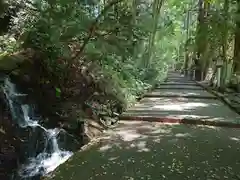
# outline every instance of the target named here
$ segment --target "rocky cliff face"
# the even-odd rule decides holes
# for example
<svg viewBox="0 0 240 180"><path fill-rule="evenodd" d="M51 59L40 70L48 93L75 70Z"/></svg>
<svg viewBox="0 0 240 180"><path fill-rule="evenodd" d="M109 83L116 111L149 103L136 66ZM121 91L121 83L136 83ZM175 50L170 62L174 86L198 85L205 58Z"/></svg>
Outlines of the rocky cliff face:
<svg viewBox="0 0 240 180"><path fill-rule="evenodd" d="M56 95L56 89L57 85L54 81L41 67L38 63L36 54L33 58L31 49L30 51L21 52L10 57L0 58L0 85L1 83L1 74L8 75L13 82L17 85L19 91L29 95L20 100L27 104L32 104L36 105L37 112L41 117L40 124L47 129L61 128L65 130L65 135L60 137L59 142L67 142L65 143L60 143L59 146L68 147L68 150L75 152L90 141L100 136L103 131L107 128L100 120L100 116L103 117L107 116L110 123L115 122L117 118L112 118L112 111L119 113L122 109L121 103L113 95L105 96L101 95L105 90L103 86L107 83L97 82L90 78L91 73L85 74L87 73L81 72L77 73L78 77L74 77L72 83L62 85L60 97ZM29 157L33 157L43 150L45 141L39 138L40 136L38 132L41 129L37 128L34 132L27 128L21 128L12 120L10 112L4 100L4 96L0 89L0 175L0 179L7 180L12 175L14 170L20 165ZM87 100L95 94L100 96L92 101L92 106L86 105ZM116 110L115 105L112 108L108 109L108 104L114 104L116 100L121 110ZM93 113L95 106L102 111L97 115ZM30 60L34 58L34 63Z"/></svg>
<svg viewBox="0 0 240 180"><path fill-rule="evenodd" d="M0 149L0 179L2 179L6 180L10 179L13 172L17 168L19 160L20 154L20 147L21 139L17 136L18 128L17 126L12 123L10 113L9 115L8 109L5 105L2 98L0 98Z"/></svg>
<svg viewBox="0 0 240 180"><path fill-rule="evenodd" d="M25 162L28 157L35 157L38 153L43 151L45 139L41 139L39 134L40 128L36 128L34 132L29 128L21 128L15 120L11 118L11 113L7 105L4 93L2 92L0 87L0 179L6 180L10 180L12 176L16 175L16 170ZM86 144L92 139L99 136L104 129L96 122L90 119L82 122L76 121L69 121L70 119L59 121L59 117L55 117L51 116L49 120L44 120L44 117L41 123L46 127L54 128L59 126L66 130L67 133L61 134L59 136L59 146L64 148L67 146L69 151L70 150L74 152L81 148L85 144ZM64 107L65 111L68 107ZM76 113L78 108L76 108Z"/></svg>

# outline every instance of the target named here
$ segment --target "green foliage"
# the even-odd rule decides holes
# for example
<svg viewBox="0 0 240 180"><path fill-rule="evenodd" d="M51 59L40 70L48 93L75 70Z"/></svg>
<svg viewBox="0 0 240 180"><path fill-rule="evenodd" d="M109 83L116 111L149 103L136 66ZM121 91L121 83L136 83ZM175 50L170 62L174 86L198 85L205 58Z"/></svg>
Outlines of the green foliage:
<svg viewBox="0 0 240 180"><path fill-rule="evenodd" d="M16 39L14 37L10 37L6 35L2 35L4 36L0 36L0 54L5 53L12 53L18 49L18 45Z"/></svg>
<svg viewBox="0 0 240 180"><path fill-rule="evenodd" d="M53 84L57 97L69 96L73 96L68 89L79 88L77 84L98 84L100 90L95 87L95 91L100 91L104 94L113 96L119 102L125 106L131 102L154 84L160 81L164 78L169 67L173 65L176 59L180 61L179 47L182 47L184 43L184 28L181 22L184 17L184 7L189 1L180 2L176 0L172 0L162 4L160 0L153 1L124 1L108 0L103 2L93 1L87 5L84 1L71 0L67 1L63 0L43 0L39 1L31 1L31 3L23 3L24 8L20 9L12 28L12 32L20 34L19 41L23 48L29 48L41 54L41 65L47 73ZM82 71L87 68L87 73ZM156 9L151 7L156 5ZM170 10L174 7L174 11Z"/></svg>
<svg viewBox="0 0 240 180"><path fill-rule="evenodd" d="M61 89L59 88L55 88L56 93L56 97L59 98L61 97Z"/></svg>

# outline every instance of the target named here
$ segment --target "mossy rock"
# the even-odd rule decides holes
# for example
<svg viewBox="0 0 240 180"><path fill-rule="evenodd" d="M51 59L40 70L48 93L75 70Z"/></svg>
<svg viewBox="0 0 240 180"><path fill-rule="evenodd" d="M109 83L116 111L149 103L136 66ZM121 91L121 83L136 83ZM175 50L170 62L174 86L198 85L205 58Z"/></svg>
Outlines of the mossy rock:
<svg viewBox="0 0 240 180"><path fill-rule="evenodd" d="M23 56L19 55L9 55L5 53L4 53L0 55L0 71L5 72L9 72L13 70L18 68L20 64L22 64L25 60L25 58Z"/></svg>

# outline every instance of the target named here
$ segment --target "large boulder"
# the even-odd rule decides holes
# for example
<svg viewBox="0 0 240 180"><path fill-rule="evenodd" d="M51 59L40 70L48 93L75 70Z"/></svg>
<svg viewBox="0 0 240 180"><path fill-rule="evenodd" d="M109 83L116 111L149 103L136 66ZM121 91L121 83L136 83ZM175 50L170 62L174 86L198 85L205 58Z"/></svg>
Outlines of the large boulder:
<svg viewBox="0 0 240 180"><path fill-rule="evenodd" d="M3 72L10 72L18 68L24 61L24 57L23 57L19 55L9 55L4 53L0 55L0 71Z"/></svg>

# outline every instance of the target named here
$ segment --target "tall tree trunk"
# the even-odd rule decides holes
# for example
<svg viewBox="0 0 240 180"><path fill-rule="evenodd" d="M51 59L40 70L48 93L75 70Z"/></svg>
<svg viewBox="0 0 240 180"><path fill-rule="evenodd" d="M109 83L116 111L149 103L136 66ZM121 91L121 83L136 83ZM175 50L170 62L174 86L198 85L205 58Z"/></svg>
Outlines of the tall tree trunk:
<svg viewBox="0 0 240 180"><path fill-rule="evenodd" d="M197 33L196 37L197 49L197 55L195 60L196 68L196 78L197 80L201 80L204 78L206 70L206 59L205 59L207 51L206 52L208 44L207 43L207 32L208 26L206 20L207 22L207 14L209 6L209 4L208 2L203 0L199 0L198 6L199 6L198 20Z"/></svg>
<svg viewBox="0 0 240 180"><path fill-rule="evenodd" d="M184 73L186 77L188 75L189 63L189 50L188 46L189 48L189 42L188 44L189 40L189 31L190 15L190 10L188 9L186 16L186 39L185 50L185 54L184 69Z"/></svg>
<svg viewBox="0 0 240 180"><path fill-rule="evenodd" d="M132 0L132 22L134 25L136 20L137 6L137 0Z"/></svg>
<svg viewBox="0 0 240 180"><path fill-rule="evenodd" d="M228 18L229 4L229 0L225 0L224 3L224 26L223 31L222 46L222 50L223 64L221 76L220 89L220 90L224 91L226 87L226 78L229 77L228 74L229 73L228 70L229 69L228 66L229 63L227 57L228 38Z"/></svg>
<svg viewBox="0 0 240 180"><path fill-rule="evenodd" d="M240 71L240 19L238 18L236 18L236 22L235 37L234 53L234 65L233 69L235 73L239 73ZM239 17L240 15L240 0L237 0L237 13L236 17Z"/></svg>
<svg viewBox="0 0 240 180"><path fill-rule="evenodd" d="M203 0L199 0L198 5L198 19L197 30L196 41L197 49L196 56L194 60L195 60L196 71L194 72L196 73L195 76L196 80L200 80L201 78L201 74L200 59L201 51L202 51L201 47L202 47L201 43L201 39L202 23L204 18L203 7Z"/></svg>
<svg viewBox="0 0 240 180"><path fill-rule="evenodd" d="M151 64L152 56L154 45L155 38L156 36L158 20L159 20L160 12L161 8L163 4L164 0L154 0L153 5L153 17L152 32L149 38L149 40L148 51L147 56L144 62L145 62L145 67L147 67Z"/></svg>

